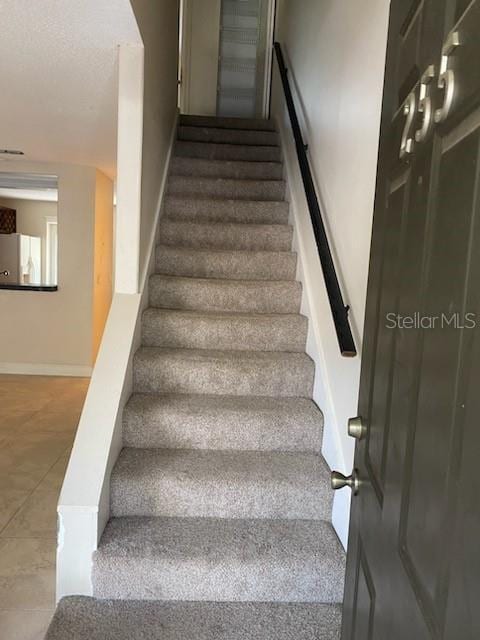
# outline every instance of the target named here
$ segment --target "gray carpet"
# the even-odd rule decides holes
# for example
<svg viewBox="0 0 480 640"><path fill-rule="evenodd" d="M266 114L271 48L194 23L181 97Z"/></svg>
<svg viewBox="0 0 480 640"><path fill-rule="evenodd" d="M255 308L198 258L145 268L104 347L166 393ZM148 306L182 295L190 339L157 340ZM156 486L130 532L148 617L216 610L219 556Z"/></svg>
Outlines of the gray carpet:
<svg viewBox="0 0 480 640"><path fill-rule="evenodd" d="M272 281L276 278L282 280L294 280L297 260L295 254L290 252L222 250L200 249L194 249L161 245L157 248L156 261L156 267L159 272L168 276L183 276L197 278L208 278L234 280L267 280Z"/></svg>
<svg viewBox="0 0 480 640"><path fill-rule="evenodd" d="M314 363L305 352L309 322L300 312L302 287L295 279L297 260L291 249L293 232L289 224L279 138L272 122L181 116L156 249L155 273L149 280L149 303L142 319L142 343L133 360L134 393L125 407L123 418L123 448L113 470L110 483L111 516L93 558L93 598L67 598L61 602L47 636L48 640L146 639L165 640L339 640L340 634L345 555L331 524L332 494L329 484L329 471L321 455L323 416L313 401Z"/></svg>
<svg viewBox="0 0 480 640"><path fill-rule="evenodd" d="M259 603L207 603L98 600L78 597L64 599L59 605L46 640L234 640L340 640L341 607L336 605Z"/></svg>
<svg viewBox="0 0 480 640"><path fill-rule="evenodd" d="M222 396L183 394L137 394L133 394L124 411L124 443L125 447L191 449L278 451L305 451L318 453L321 447L323 428L323 416L313 401L305 398L274 398L255 396Z"/></svg>
<svg viewBox="0 0 480 640"><path fill-rule="evenodd" d="M257 519L133 517L111 518L105 530L98 551L94 553L93 574L94 594L99 598L206 601L256 601L336 603L341 601L343 589L344 553L330 523L321 520Z"/></svg>

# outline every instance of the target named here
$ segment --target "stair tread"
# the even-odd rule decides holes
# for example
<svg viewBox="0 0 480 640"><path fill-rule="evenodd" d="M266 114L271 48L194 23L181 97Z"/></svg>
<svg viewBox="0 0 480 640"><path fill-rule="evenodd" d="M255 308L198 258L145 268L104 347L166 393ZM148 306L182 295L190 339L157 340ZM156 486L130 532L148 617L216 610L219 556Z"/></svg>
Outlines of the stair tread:
<svg viewBox="0 0 480 640"><path fill-rule="evenodd" d="M74 596L61 599L45 640L135 640L333 640L339 640L341 627L341 606L336 604L276 603L257 603L253 602L237 603L138 601L130 600L103 600L81 596Z"/></svg>
<svg viewBox="0 0 480 640"><path fill-rule="evenodd" d="M111 508L113 516L153 515L184 517L253 518L296 518L326 520L330 518L333 498L326 464L319 454L302 452L238 451L159 449L126 448L122 450L114 468L111 479Z"/></svg>
<svg viewBox="0 0 480 640"><path fill-rule="evenodd" d="M217 128L269 131L276 131L276 126L274 120L270 119L254 118L221 117L215 116L206 116L181 114L179 118L179 124L189 126L206 126L213 125Z"/></svg>
<svg viewBox="0 0 480 640"><path fill-rule="evenodd" d="M286 224L288 220L289 205L286 201L250 200L239 200L229 199L197 197L174 195L167 195L165 199L165 213L168 219L181 219L245 223L254 223L261 221L270 224Z"/></svg>
<svg viewBox="0 0 480 640"><path fill-rule="evenodd" d="M307 334L307 318L299 314L262 314L234 312L181 310L150 307L144 311L142 321L142 344L146 346L195 348L204 349L210 348L231 350L304 352Z"/></svg>
<svg viewBox="0 0 480 640"><path fill-rule="evenodd" d="M205 221L184 221L171 219L167 217L161 221L160 226L169 226L188 229L189 228L209 229L213 232L222 230L223 229L241 232L248 231L253 231L257 233L273 231L286 230L290 231L294 228L286 223L279 223L275 224L265 223L242 223L226 221L217 221L213 222Z"/></svg>
<svg viewBox="0 0 480 640"><path fill-rule="evenodd" d="M197 476L196 480L209 479L215 482L226 482L228 473L233 475L227 480L246 484L262 480L266 482L285 483L295 485L329 483L330 477L326 464L319 454L306 452L246 451L205 450L201 451L187 449L149 448L144 449L125 447L121 452L114 471L115 475L142 477L148 477L152 480L160 480L163 475L191 472L191 476Z"/></svg>
<svg viewBox="0 0 480 640"><path fill-rule="evenodd" d="M313 400L299 397L237 396L182 394L151 394L133 393L126 406L124 416L124 443L129 446L166 446L182 448L233 449L300 451L320 451L323 426L323 416Z"/></svg>
<svg viewBox="0 0 480 640"><path fill-rule="evenodd" d="M109 519L95 554L95 558L114 556L154 558L190 558L209 557L215 560L237 558L249 558L253 562L262 558L269 559L328 559L330 550L330 562L340 568L343 564L344 552L331 524L325 521L307 520L262 519L184 518L127 517Z"/></svg>
<svg viewBox="0 0 480 640"><path fill-rule="evenodd" d="M168 348L160 347L145 347L141 346L138 350L135 356L137 360L146 359L167 357L173 360L188 360L192 362L221 361L241 364L250 362L255 364L259 364L271 362L294 363L302 363L313 364L312 359L305 353L301 353L282 351L273 351L269 352L259 351L205 349Z"/></svg>
<svg viewBox="0 0 480 640"><path fill-rule="evenodd" d="M193 319L232 320L243 320L255 322L263 322L279 320L280 321L290 319L306 319L306 316L299 313L262 313L235 311L197 310L170 309L165 308L148 307L144 312L144 314L159 316L185 317Z"/></svg>
<svg viewBox="0 0 480 640"><path fill-rule="evenodd" d="M93 573L94 595L102 597L139 597L143 599L214 600L223 601L242 600L316 602L340 602L342 598L345 563L345 554L331 524L320 520L253 519L136 517L111 518L108 523L93 558Z"/></svg>
<svg viewBox="0 0 480 640"><path fill-rule="evenodd" d="M283 164L279 161L231 160L223 160L203 158L191 158L178 155L174 155L171 162L170 169L170 175L175 175L205 177L209 176L229 178L267 180L270 179L283 179Z"/></svg>
<svg viewBox="0 0 480 640"><path fill-rule="evenodd" d="M252 224L229 222L213 222L173 220L166 218L159 224L159 236L162 244L169 246L179 246L195 248L206 248L256 251L273 250L288 252L292 247L293 227L287 224Z"/></svg>
<svg viewBox="0 0 480 640"><path fill-rule="evenodd" d="M284 284L296 289L301 288L301 284L296 280L282 280L250 279L218 278L191 276L178 276L167 274L159 273L151 274L150 280L154 280L159 279L172 281L205 283L214 284L220 287L226 288L239 285L240 286L249 288L253 290L259 286L266 287ZM225 251L221 252L198 249L184 249L180 248L174 250L182 251L210 253L228 253ZM247 255L251 252L245 251L244 253ZM237 250L231 253L239 253Z"/></svg>
<svg viewBox="0 0 480 640"><path fill-rule="evenodd" d="M136 353L134 359L134 390L142 392L204 393L224 395L254 395L310 397L313 391L314 369L313 360L305 353L294 352L252 351L154 347L141 347Z"/></svg>
<svg viewBox="0 0 480 640"><path fill-rule="evenodd" d="M176 156L181 157L229 160L253 160L257 162L264 161L268 162L281 160L281 150L279 146L273 146L261 144L253 144L249 145L233 144L225 142L210 142L191 140L176 140L174 152Z"/></svg>
<svg viewBox="0 0 480 640"><path fill-rule="evenodd" d="M184 141L201 141L212 142L216 144L221 143L236 144L240 146L244 146L255 145L279 147L279 137L277 131L247 130L240 130L232 128L228 129L214 126L193 126L180 124L178 128L178 139Z"/></svg>
<svg viewBox="0 0 480 640"><path fill-rule="evenodd" d="M212 177L204 177L177 175L170 175L167 184L167 194L172 195L194 195L201 194L205 197L225 199L280 201L284 200L286 185L283 179L255 179Z"/></svg>
<svg viewBox="0 0 480 640"><path fill-rule="evenodd" d="M149 285L150 289L150 305L156 307L190 309L204 309L228 311L285 312L296 313L300 308L302 287L300 283L294 280L248 279L241 279L206 277L191 277L171 275L156 274L151 276Z"/></svg>
<svg viewBox="0 0 480 640"><path fill-rule="evenodd" d="M181 161L189 164L194 167L200 167L205 164L221 167L227 166L252 168L255 167L262 168L271 165L272 168L284 167L282 161L278 160L265 161L257 160L226 160L190 157L188 157L173 154L172 158L173 164L172 168L174 172L176 162ZM172 175L176 175L173 172Z"/></svg>
<svg viewBox="0 0 480 640"><path fill-rule="evenodd" d="M196 182L200 184L222 184L235 185L239 183L247 185L263 185L270 183L276 185L280 184L285 185L285 180L281 179L262 179L240 178L230 178L206 176L187 176L174 174L170 177L176 182ZM227 197L222 199L228 199ZM203 197L208 197L207 195Z"/></svg>
<svg viewBox="0 0 480 640"><path fill-rule="evenodd" d="M191 254L192 253L199 256L204 255L224 256L228 257L233 256L243 256L251 258L253 253L256 256L268 258L276 256L283 257L291 256L296 254L289 250L276 250L260 249L256 250L240 249L233 249L214 247L209 248L201 247L188 247L172 245L166 245L161 242L155 247L160 251L165 250ZM277 225L280 226L287 226L285 225ZM212 223L215 225L218 223Z"/></svg>
<svg viewBox="0 0 480 640"><path fill-rule="evenodd" d="M133 393L126 407L132 409L150 409L176 406L180 406L182 413L192 413L202 415L214 414L220 411L227 410L233 414L242 413L288 415L296 416L300 413L307 415L314 422L321 420L321 413L314 401L308 398L296 397L289 398L262 396L243 396L196 394L149 394Z"/></svg>

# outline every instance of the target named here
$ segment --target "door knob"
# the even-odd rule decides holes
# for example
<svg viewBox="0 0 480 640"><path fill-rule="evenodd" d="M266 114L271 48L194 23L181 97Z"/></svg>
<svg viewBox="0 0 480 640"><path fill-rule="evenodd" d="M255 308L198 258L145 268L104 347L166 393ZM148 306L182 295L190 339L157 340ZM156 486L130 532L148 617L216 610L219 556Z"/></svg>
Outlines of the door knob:
<svg viewBox="0 0 480 640"><path fill-rule="evenodd" d="M349 419L348 422L348 435L359 440L365 437L367 429L365 424L361 416L357 416Z"/></svg>
<svg viewBox="0 0 480 640"><path fill-rule="evenodd" d="M332 471L331 476L331 486L333 490L337 490L347 486L351 488L354 496L358 493L360 486L360 481L358 472L355 468L350 476L346 476L341 473L337 471Z"/></svg>

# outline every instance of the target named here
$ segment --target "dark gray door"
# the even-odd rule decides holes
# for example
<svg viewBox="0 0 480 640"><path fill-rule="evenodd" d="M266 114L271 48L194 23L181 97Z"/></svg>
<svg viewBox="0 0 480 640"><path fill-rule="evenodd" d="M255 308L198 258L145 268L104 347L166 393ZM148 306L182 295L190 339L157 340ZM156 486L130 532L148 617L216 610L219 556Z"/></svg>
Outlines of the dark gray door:
<svg viewBox="0 0 480 640"><path fill-rule="evenodd" d="M472 640L480 638L480 476L477 466L480 455L480 147L480 0L392 0L363 354L359 412L365 426L365 435L356 443L355 464L361 483L358 495L353 498L348 557L342 640Z"/></svg>

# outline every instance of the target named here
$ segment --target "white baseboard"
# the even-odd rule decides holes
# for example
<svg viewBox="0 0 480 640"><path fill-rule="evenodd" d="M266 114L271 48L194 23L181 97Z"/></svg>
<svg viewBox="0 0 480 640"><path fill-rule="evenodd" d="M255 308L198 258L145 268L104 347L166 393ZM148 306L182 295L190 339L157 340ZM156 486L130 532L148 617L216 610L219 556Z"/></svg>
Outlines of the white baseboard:
<svg viewBox="0 0 480 640"><path fill-rule="evenodd" d="M156 210L151 232L151 236L147 252L147 258L140 274L140 285L139 289L140 293L144 292L147 285L149 275L154 272L155 254L155 248L158 242L159 222L161 217L170 167L171 159L176 138L178 125L179 113L177 108L174 120L165 161L165 165L160 185Z"/></svg>
<svg viewBox="0 0 480 640"><path fill-rule="evenodd" d="M55 364L20 363L10 363L0 362L0 374L23 375L54 376L79 377L90 377L92 373L92 367L83 365Z"/></svg>

